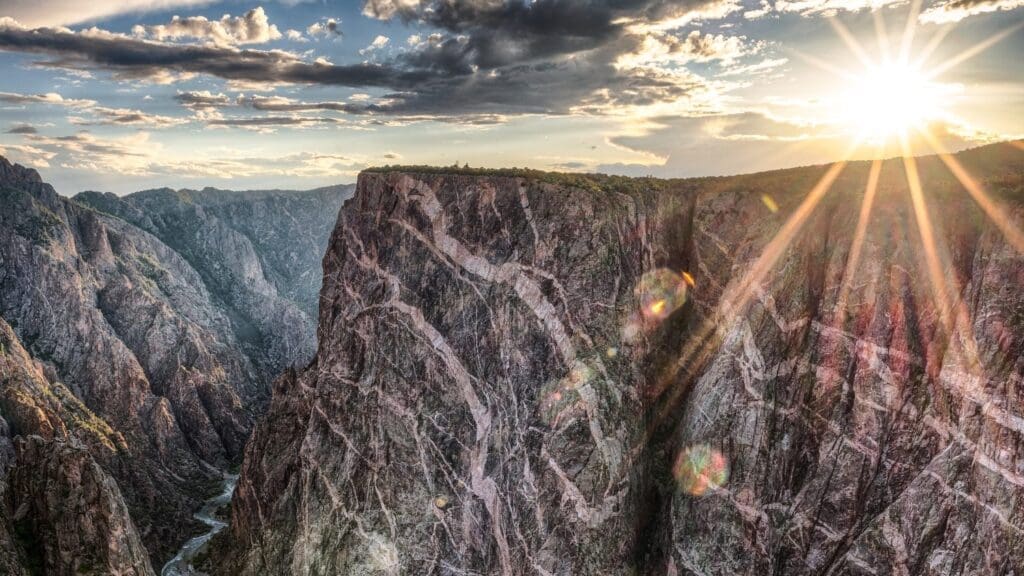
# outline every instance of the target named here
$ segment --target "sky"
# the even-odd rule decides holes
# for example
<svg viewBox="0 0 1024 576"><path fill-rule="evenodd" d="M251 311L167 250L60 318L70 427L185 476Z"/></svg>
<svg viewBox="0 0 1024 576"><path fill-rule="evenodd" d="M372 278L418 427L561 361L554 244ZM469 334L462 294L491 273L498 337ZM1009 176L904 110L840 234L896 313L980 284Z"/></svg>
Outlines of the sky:
<svg viewBox="0 0 1024 576"><path fill-rule="evenodd" d="M321 0L90 0L0 0L0 155L35 168L64 195L91 189L124 194L150 188L304 189L354 181L360 169L387 164L461 165L680 177L733 174L910 151L955 150L1024 136L1024 0Z"/></svg>

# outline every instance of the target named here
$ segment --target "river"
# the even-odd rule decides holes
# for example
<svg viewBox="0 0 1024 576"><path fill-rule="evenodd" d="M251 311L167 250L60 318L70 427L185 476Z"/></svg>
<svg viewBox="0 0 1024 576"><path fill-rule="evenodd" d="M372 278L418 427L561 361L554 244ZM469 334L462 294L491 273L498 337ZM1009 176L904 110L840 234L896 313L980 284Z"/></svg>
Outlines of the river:
<svg viewBox="0 0 1024 576"><path fill-rule="evenodd" d="M202 507L194 514L195 518L208 526L209 530L204 534L194 537L187 541L173 558L165 564L161 572L161 576L193 576L199 573L192 568L191 563L197 555L201 552L212 537L226 527L226 523L217 519L216 515L219 510L229 503L238 480L238 475L225 475L222 492L206 501Z"/></svg>

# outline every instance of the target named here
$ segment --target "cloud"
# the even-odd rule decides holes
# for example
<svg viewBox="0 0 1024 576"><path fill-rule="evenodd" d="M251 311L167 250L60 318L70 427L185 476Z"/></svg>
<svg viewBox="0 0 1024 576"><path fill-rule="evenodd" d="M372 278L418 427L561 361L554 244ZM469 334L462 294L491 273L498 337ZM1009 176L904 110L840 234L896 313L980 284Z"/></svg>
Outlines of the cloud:
<svg viewBox="0 0 1024 576"><path fill-rule="evenodd" d="M1013 10L1024 6L1024 0L954 0L940 3L929 8L922 13L919 18L921 22L940 24L957 22L971 16L995 12Z"/></svg>
<svg viewBox="0 0 1024 576"><path fill-rule="evenodd" d="M98 106L87 109L89 117L73 116L69 118L71 124L82 126L126 126L156 128L167 128L187 123L189 119L147 113L136 109L112 108Z"/></svg>
<svg viewBox="0 0 1024 576"><path fill-rule="evenodd" d="M353 178L360 171L372 163L365 157L309 152L302 152L290 155L258 157L251 156L162 160L156 160L149 166L154 174L168 174L178 177L208 179L234 179L258 177L285 177L301 179L316 178Z"/></svg>
<svg viewBox="0 0 1024 576"><path fill-rule="evenodd" d="M296 42L308 42L308 39L304 37L300 31L292 29L288 29L285 33L285 36L288 40Z"/></svg>
<svg viewBox="0 0 1024 576"><path fill-rule="evenodd" d="M134 175L144 175L149 173L149 166L151 159L158 156L161 148L159 144L150 141L148 133L140 131L125 137L113 138L101 138L86 131L82 131L71 135L57 136L29 135L25 137L33 148L41 150L50 155L50 160L59 156L65 158L64 167L95 172Z"/></svg>
<svg viewBox="0 0 1024 576"><path fill-rule="evenodd" d="M342 35L340 28L341 21L333 18L329 18L316 22L306 28L306 34L313 38L338 37Z"/></svg>
<svg viewBox="0 0 1024 576"><path fill-rule="evenodd" d="M384 20L389 20L397 16L404 16L414 14L426 3L419 0L367 0L364 4L362 14L368 17Z"/></svg>
<svg viewBox="0 0 1024 576"><path fill-rule="evenodd" d="M841 126L810 123L791 118L785 118L762 112L752 111L699 117L669 117L653 118L643 130L634 130L612 138L609 144L634 152L650 154L652 161L644 164L606 164L597 167L597 171L639 176L650 175L665 177L700 176L751 173L784 167L832 162L849 154L850 139L848 130ZM927 128L948 150L957 150L1005 139L1005 136L976 132L962 126L944 122L935 122ZM854 159L881 156L897 156L899 143L892 141L887 149L880 151L873 145L864 145L853 154ZM915 155L933 153L927 141L915 133L908 138L908 144Z"/></svg>
<svg viewBox="0 0 1024 576"><path fill-rule="evenodd" d="M745 19L751 20L763 17L772 12L772 5L766 0L761 0L759 8L745 11L743 15Z"/></svg>
<svg viewBox="0 0 1024 576"><path fill-rule="evenodd" d="M384 104L372 102L368 94L354 94L346 101L321 101L307 102L281 96L240 95L233 99L226 95L204 92L179 92L175 99L198 114L197 118L215 126L299 125L342 123L343 119L301 116L304 112L325 111L364 117L363 121L347 119L343 123L354 128L373 126L395 126L430 121L480 126L504 123L507 119L499 114L459 114L455 115L398 113ZM244 109L270 113L291 113L299 116L278 116L262 121L254 117L241 117L227 118L220 112L229 109ZM387 119L377 117L387 115Z"/></svg>
<svg viewBox="0 0 1024 576"><path fill-rule="evenodd" d="M92 21L124 13L139 13L183 7L192 7L210 4L212 0L36 0L29 1L20 0L0 0L0 14L13 18L31 27L68 25Z"/></svg>
<svg viewBox="0 0 1024 576"><path fill-rule="evenodd" d="M213 126L243 127L254 128L263 128L283 126L298 126L318 124L336 124L343 121L335 118L322 118L324 117L313 118L298 116L290 116L286 117L282 116L263 116L261 117L235 118L225 118L208 120L207 124Z"/></svg>
<svg viewBox="0 0 1024 576"><path fill-rule="evenodd" d="M416 36L371 62L337 64L282 50L245 49L223 42L186 45L120 35L93 28L80 31L52 28L29 29L9 19L0 19L0 49L39 55L35 65L66 70L105 71L120 79L167 83L203 74L227 80L231 86L300 84L350 87L375 94L372 100L339 112L408 118L427 116L484 118L517 114L604 114L648 107L671 108L673 113L707 112L708 93L726 90L725 84L709 81L685 69L685 63L716 61L730 66L758 49L740 38L696 33L678 36L671 33L680 23L719 17L740 9L732 0L594 0L586 2L559 0L395 0L364 2L364 11L380 19L398 18L436 31L426 37ZM324 20L309 27L309 37L338 35L338 20ZM660 53L676 59L672 65L659 65L654 56ZM373 45L374 50L391 43L382 35ZM698 102L701 109L687 107Z"/></svg>
<svg viewBox="0 0 1024 576"><path fill-rule="evenodd" d="M194 109L206 109L220 107L229 105L233 102L230 97L222 93L214 94L208 91L191 91L187 92L179 92L174 96L175 100L187 107Z"/></svg>
<svg viewBox="0 0 1024 576"><path fill-rule="evenodd" d="M798 13L804 16L831 16L841 12L859 12L864 10L873 11L889 6L905 4L908 0L796 0L792 1L786 0L776 0L775 5L776 12L791 12ZM761 11L768 9L763 5ZM756 16L760 11L754 11Z"/></svg>
<svg viewBox="0 0 1024 576"><path fill-rule="evenodd" d="M54 152L27 145L0 145L0 155L14 161L33 168L50 168L50 162L57 154Z"/></svg>
<svg viewBox="0 0 1024 576"><path fill-rule="evenodd" d="M41 55L50 59L37 62L38 66L70 70L106 70L119 79L147 80L158 83L205 74L229 80L253 82L277 82L332 85L405 87L423 79L423 74L407 74L395 69L365 64L339 66L305 61L297 55L281 50L244 50L231 46L171 44L138 39L93 28L77 32L66 29L45 28L29 29L8 18L0 18L0 50L22 52Z"/></svg>
<svg viewBox="0 0 1024 576"><path fill-rule="evenodd" d="M370 159L357 155L347 156L309 152L286 155L258 156L233 156L229 153L212 156L208 153L182 157L167 154L158 143L151 141L148 132L139 132L122 138L103 138L84 131L69 135L56 137L40 136L25 136L31 140L29 145L0 146L0 153L35 167L47 167L56 159L64 169L76 171L148 178L159 176L170 176L176 179L192 178L229 180L239 178L268 177L320 178L353 177L361 170L371 164Z"/></svg>
<svg viewBox="0 0 1024 576"><path fill-rule="evenodd" d="M388 44L390 40L388 37L381 35L377 35L372 42L368 46L364 48L359 50L360 55L364 55L370 53L374 51L383 49Z"/></svg>
<svg viewBox="0 0 1024 576"><path fill-rule="evenodd" d="M283 112L324 111L333 111L356 114L368 112L366 105L355 105L351 103L330 101L326 102L304 102L284 97L276 96L265 97L259 96L237 98L237 104L262 111Z"/></svg>
<svg viewBox="0 0 1024 576"><path fill-rule="evenodd" d="M0 93L0 103L19 105L52 105L68 108L76 114L69 117L70 123L78 125L121 125L163 128L186 123L186 119L150 114L135 109L100 107L96 101L81 99L68 99L56 93L34 94ZM20 133L10 129L8 133L26 134L35 133L35 129L29 126L22 126ZM32 132L24 131L31 128Z"/></svg>
<svg viewBox="0 0 1024 576"><path fill-rule="evenodd" d="M136 25L132 30L133 35L140 38L150 38L161 41L187 38L211 41L215 45L223 46L264 43L282 38L282 35L276 26L270 23L262 7L257 7L238 17L225 15L219 20L210 20L201 16L185 17L174 16L168 24L152 25Z"/></svg>
<svg viewBox="0 0 1024 576"><path fill-rule="evenodd" d="M653 32L645 36L637 51L620 55L615 64L619 67L664 67L668 65L680 65L692 62L701 62L720 61L725 64L731 63L741 57L756 51L757 47L748 47L743 38L709 34L703 35L695 30L684 36Z"/></svg>
<svg viewBox="0 0 1024 576"><path fill-rule="evenodd" d="M5 133L12 134L35 134L39 131L33 126L25 124L21 124L19 125L15 125L9 128Z"/></svg>
<svg viewBox="0 0 1024 576"><path fill-rule="evenodd" d="M738 76L748 76L762 74L770 71L774 71L790 61L786 58L764 58L761 61L746 65L729 67L717 75L721 77Z"/></svg>
<svg viewBox="0 0 1024 576"><path fill-rule="evenodd" d="M61 106L74 108L95 106L96 102L92 100L76 99L65 99L61 95L56 93L34 94L24 94L0 92L0 103L17 105L38 104L44 104Z"/></svg>

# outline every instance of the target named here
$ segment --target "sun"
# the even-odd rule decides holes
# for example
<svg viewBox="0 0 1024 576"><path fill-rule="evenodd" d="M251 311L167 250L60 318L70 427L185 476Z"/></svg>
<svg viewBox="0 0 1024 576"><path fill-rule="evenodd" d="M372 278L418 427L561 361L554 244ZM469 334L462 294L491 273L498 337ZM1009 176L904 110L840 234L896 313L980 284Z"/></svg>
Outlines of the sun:
<svg viewBox="0 0 1024 576"><path fill-rule="evenodd" d="M883 144L905 137L913 129L926 128L929 123L945 116L943 105L949 101L951 87L930 80L929 73L910 63L885 63L878 65L870 65L862 74L853 76L847 80L847 85L843 91L839 108L840 120L853 132L865 141Z"/></svg>

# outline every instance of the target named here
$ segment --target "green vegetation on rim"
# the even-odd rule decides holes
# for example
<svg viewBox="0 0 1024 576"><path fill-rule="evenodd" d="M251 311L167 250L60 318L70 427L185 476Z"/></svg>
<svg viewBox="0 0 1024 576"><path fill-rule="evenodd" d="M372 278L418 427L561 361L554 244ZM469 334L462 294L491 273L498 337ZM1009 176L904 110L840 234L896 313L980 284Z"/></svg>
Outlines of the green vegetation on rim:
<svg viewBox="0 0 1024 576"><path fill-rule="evenodd" d="M524 168L474 168L467 166L451 166L445 167L418 165L404 166L400 165L365 168L364 173L398 173L440 175L522 178L550 184L568 186L595 192L639 192L664 190L680 183L698 181L702 179L664 179L652 177L632 177L592 173L575 173L553 172Z"/></svg>

